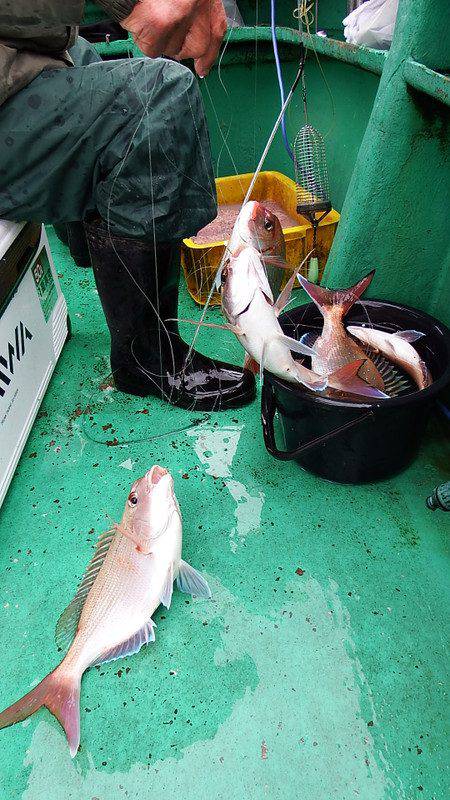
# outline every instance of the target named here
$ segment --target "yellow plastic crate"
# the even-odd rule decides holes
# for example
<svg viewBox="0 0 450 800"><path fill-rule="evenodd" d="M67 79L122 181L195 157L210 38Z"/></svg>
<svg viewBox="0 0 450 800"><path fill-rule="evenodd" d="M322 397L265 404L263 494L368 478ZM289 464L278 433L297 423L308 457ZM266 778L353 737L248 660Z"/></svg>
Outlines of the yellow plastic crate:
<svg viewBox="0 0 450 800"><path fill-rule="evenodd" d="M313 232L311 224L296 212L296 187L295 182L281 173L274 171L267 171L259 173L251 199L261 201L277 201L290 217L298 221L298 225L283 229L286 243L286 260L293 270L297 268L307 254L312 248ZM183 241L182 250L182 265L189 292L195 301L201 305L205 304L224 251L225 241L215 241L198 245L191 237ZM219 205L237 203L241 204L254 174L245 174L215 179ZM316 252L319 263L319 280L322 276L340 216L338 212L333 209L318 226ZM211 304L220 305L220 295L214 292ZM302 269L302 273L306 275L306 264Z"/></svg>

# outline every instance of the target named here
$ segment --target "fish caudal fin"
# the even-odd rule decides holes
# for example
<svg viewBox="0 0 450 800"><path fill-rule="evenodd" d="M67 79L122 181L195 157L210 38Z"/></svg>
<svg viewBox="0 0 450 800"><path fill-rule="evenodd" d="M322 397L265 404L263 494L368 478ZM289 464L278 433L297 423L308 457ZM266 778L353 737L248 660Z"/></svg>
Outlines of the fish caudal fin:
<svg viewBox="0 0 450 800"><path fill-rule="evenodd" d="M328 376L328 385L333 389L374 399L387 399L388 395L376 388L371 386L364 380L358 374L366 359L360 359L347 364Z"/></svg>
<svg viewBox="0 0 450 800"><path fill-rule="evenodd" d="M339 307L342 311L342 317L346 314L355 302L363 293L370 284L376 270L372 270L366 276L353 286L346 289L338 290L331 290L321 286L316 285L300 275L298 277L300 284L320 310L324 313L332 307Z"/></svg>
<svg viewBox="0 0 450 800"><path fill-rule="evenodd" d="M48 675L33 689L16 702L0 713L0 729L24 720L40 708L44 706L55 716L65 731L72 758L77 754L80 738L80 711L79 707L80 689L80 679L67 674L58 668Z"/></svg>

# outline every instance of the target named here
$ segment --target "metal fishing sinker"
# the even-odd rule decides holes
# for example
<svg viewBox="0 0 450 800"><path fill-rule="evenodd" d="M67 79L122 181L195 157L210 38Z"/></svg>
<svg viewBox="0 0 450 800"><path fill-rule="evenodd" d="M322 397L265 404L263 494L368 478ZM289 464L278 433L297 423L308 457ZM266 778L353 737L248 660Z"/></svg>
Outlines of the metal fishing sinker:
<svg viewBox="0 0 450 800"><path fill-rule="evenodd" d="M450 383L450 331L446 326L424 312L400 304L374 300L357 301L346 315L345 324L364 325L369 321L374 327L391 333L401 330L416 329L425 335L413 344L431 371L433 382L427 389L418 390L398 367L395 395L386 400L355 402L314 394L305 388L291 384L265 371L261 404L261 415L265 445L270 454L281 460L296 460L302 468L330 481L353 484L365 483L384 479L399 472L408 465L417 453L425 426L437 395ZM299 339L306 331L321 331L323 320L320 312L312 302L281 315L279 321L286 335ZM278 415L286 449L280 450L275 442L274 421L275 411Z"/></svg>

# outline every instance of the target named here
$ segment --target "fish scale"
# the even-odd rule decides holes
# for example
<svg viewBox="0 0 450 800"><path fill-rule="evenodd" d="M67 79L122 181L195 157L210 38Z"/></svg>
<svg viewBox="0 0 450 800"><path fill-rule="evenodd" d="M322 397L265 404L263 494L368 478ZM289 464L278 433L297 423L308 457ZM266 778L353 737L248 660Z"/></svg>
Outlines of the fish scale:
<svg viewBox="0 0 450 800"><path fill-rule="evenodd" d="M391 362L383 355L365 343L360 343L359 346L364 355L371 359L383 379L386 394L391 398L396 397L416 391L416 387L410 376L399 367ZM309 343L309 346L313 347L319 335L316 331L308 331L301 336L302 340ZM298 358L298 363L307 364L305 358Z"/></svg>
<svg viewBox="0 0 450 800"><path fill-rule="evenodd" d="M298 276L301 286L311 298L320 311L323 317L323 329L315 344L315 353L312 360L312 368L321 374L327 374L364 355L359 343L346 332L343 322L345 316L353 305L361 296L371 283L374 274L374 270L354 285L345 289L332 290L312 283L302 276ZM371 386L384 392L384 382L372 359L368 358L358 374ZM302 337L301 341L305 341L306 337Z"/></svg>

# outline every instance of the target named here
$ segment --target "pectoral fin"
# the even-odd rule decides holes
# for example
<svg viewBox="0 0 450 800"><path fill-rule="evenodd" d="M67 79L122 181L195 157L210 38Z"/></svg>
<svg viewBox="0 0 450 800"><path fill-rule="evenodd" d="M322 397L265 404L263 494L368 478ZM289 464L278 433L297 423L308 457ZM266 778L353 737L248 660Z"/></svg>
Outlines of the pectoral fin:
<svg viewBox="0 0 450 800"><path fill-rule="evenodd" d="M297 274L295 271L284 288L281 292L274 306L275 312L277 316L284 310L289 303L291 299L291 295L294 284L297 278Z"/></svg>
<svg viewBox="0 0 450 800"><path fill-rule="evenodd" d="M311 357L315 355L314 349L306 344L302 341L298 341L290 337L282 335L279 335L277 338L289 347L290 350L297 353Z"/></svg>
<svg viewBox="0 0 450 800"><path fill-rule="evenodd" d="M393 335L406 341L411 343L417 340L425 335L425 333L414 330L406 330L402 331L399 331L394 334Z"/></svg>
<svg viewBox="0 0 450 800"><path fill-rule="evenodd" d="M171 564L169 568L163 588L160 597L160 601L166 608L170 608L173 590L173 564Z"/></svg>
<svg viewBox="0 0 450 800"><path fill-rule="evenodd" d="M282 256L263 253L261 256L264 266L271 266L279 268L285 270L290 271L292 270L292 266L286 262L286 261Z"/></svg>
<svg viewBox="0 0 450 800"><path fill-rule="evenodd" d="M291 295L296 279L298 279L300 284L300 271L302 267L306 261L313 251L311 250L303 260L299 266L295 271L280 294L274 306L277 317L281 312L289 303L291 299Z"/></svg>
<svg viewBox="0 0 450 800"><path fill-rule="evenodd" d="M177 586L180 591L198 597L209 599L212 597L210 589L207 582L199 572L186 562L181 559L177 581Z"/></svg>

